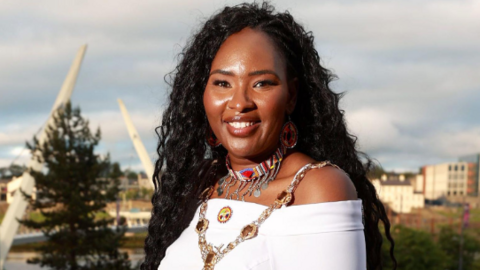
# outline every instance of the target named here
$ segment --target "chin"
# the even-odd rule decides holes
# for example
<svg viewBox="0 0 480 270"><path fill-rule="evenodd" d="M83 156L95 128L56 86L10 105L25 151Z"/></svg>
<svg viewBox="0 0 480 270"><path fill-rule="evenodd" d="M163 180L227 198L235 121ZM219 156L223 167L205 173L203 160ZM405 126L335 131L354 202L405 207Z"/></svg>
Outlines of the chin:
<svg viewBox="0 0 480 270"><path fill-rule="evenodd" d="M229 144L226 148L229 154L238 157L242 157L247 158L253 156L255 156L255 154L258 154L259 150L252 142L248 142L250 143L234 144L235 145Z"/></svg>
<svg viewBox="0 0 480 270"><path fill-rule="evenodd" d="M245 148L228 148L227 150L229 154L238 157L242 157L246 158L250 156L255 155L253 149Z"/></svg>

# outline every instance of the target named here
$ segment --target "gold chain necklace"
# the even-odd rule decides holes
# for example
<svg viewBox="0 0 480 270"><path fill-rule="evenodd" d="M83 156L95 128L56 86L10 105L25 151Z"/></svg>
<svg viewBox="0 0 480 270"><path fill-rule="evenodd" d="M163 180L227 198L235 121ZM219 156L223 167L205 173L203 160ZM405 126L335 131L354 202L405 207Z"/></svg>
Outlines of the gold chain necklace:
<svg viewBox="0 0 480 270"><path fill-rule="evenodd" d="M205 216L207 208L207 202L214 190L214 186L209 187L201 194L200 198L202 201L199 214L199 219L195 229L198 234L199 238L198 242L202 258L204 262L203 270L213 270L215 266L225 255L233 250L236 246L245 241L254 238L258 235L258 231L260 227L265 221L275 210L280 208L284 205L289 204L293 197L293 193L298 184L304 177L306 173L312 169L321 168L328 165L340 169L339 167L329 161L324 161L317 163L311 163L306 165L299 170L294 177L290 185L283 191L279 193L275 201L268 208L264 210L256 220L242 228L240 233L235 240L229 243L225 248L223 244L219 246L214 246L206 241L206 233L209 223Z"/></svg>

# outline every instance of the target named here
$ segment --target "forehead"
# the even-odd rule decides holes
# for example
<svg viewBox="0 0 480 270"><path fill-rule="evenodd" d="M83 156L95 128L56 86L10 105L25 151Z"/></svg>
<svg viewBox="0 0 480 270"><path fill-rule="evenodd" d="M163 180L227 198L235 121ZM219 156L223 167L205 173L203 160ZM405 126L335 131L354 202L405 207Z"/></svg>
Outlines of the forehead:
<svg viewBox="0 0 480 270"><path fill-rule="evenodd" d="M283 56L279 51L270 37L265 33L261 31L249 28L245 28L239 32L232 35L226 39L219 49L212 63L212 70L219 69L225 69L229 68L234 69L244 69L247 71L269 69L274 69L279 72L284 71L285 67Z"/></svg>

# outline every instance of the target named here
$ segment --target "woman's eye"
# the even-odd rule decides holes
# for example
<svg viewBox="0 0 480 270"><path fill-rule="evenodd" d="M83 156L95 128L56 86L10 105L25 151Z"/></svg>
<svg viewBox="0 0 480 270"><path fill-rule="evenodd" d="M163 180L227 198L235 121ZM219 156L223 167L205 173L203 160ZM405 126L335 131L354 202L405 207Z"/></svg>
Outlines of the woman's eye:
<svg viewBox="0 0 480 270"><path fill-rule="evenodd" d="M260 81L256 83L255 83L254 87L262 87L276 85L276 83L270 80L262 80L264 81Z"/></svg>
<svg viewBox="0 0 480 270"><path fill-rule="evenodd" d="M226 81L219 80L215 80L213 83L213 85L221 87L230 87L230 84Z"/></svg>

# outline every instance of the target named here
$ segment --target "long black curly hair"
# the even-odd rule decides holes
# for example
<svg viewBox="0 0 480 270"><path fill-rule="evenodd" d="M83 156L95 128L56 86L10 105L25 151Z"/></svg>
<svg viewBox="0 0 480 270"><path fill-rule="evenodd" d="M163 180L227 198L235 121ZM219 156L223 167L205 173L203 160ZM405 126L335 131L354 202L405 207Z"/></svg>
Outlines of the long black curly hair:
<svg viewBox="0 0 480 270"><path fill-rule="evenodd" d="M271 38L281 51L286 60L289 77L296 77L298 81L298 98L297 105L291 117L298 127L300 136L296 149L316 160L330 160L348 173L363 203L365 218L365 235L367 255L367 266L368 270L381 269L381 254L382 236L379 229L379 220L383 221L387 238L391 243L390 254L394 262L393 251L393 240L390 234L390 224L382 204L379 200L375 189L366 176L370 163L366 157L367 165L362 164L359 156L364 155L355 149L356 137L348 133L343 112L338 106L341 95L333 92L329 86L335 76L320 64L320 58L314 46L314 37L295 21L289 13L276 13L270 3L248 3L225 8L205 22L204 26L190 40L180 56L178 66L165 78L171 87L168 106L164 112L161 126L156 129L159 139L157 150L158 156L153 177L155 192L152 199L153 208L145 245L146 257L140 269L145 270L156 270L165 255L166 249L176 240L191 221L199 203L198 196L204 189L214 183L218 174L225 173L224 159L227 151L222 147L212 148L206 144L206 135L208 124L203 101L203 95L209 75L212 62L221 44L231 35L247 27L264 32ZM220 160L216 164L212 159Z"/></svg>

